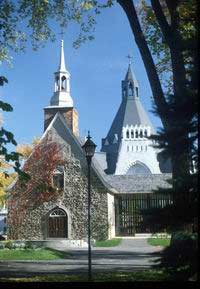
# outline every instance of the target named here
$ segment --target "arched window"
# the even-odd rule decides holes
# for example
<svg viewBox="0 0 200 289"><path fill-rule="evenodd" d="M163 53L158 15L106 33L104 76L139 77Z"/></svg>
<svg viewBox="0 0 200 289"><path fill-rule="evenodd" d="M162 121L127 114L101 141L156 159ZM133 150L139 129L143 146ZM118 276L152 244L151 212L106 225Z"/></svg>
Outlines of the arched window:
<svg viewBox="0 0 200 289"><path fill-rule="evenodd" d="M136 97L139 97L138 91L138 87L136 87Z"/></svg>
<svg viewBox="0 0 200 289"><path fill-rule="evenodd" d="M143 131L141 129L140 134L140 138L143 138Z"/></svg>
<svg viewBox="0 0 200 289"><path fill-rule="evenodd" d="M55 217L66 216L66 212L63 210L59 208L54 210L53 210L50 215L50 217Z"/></svg>
<svg viewBox="0 0 200 289"><path fill-rule="evenodd" d="M55 81L56 79L56 91L60 90L59 89L59 76L56 76Z"/></svg>
<svg viewBox="0 0 200 289"><path fill-rule="evenodd" d="M131 130L131 138L134 138L134 132L135 131Z"/></svg>
<svg viewBox="0 0 200 289"><path fill-rule="evenodd" d="M123 92L123 96L125 99L126 95L126 89L124 87Z"/></svg>
<svg viewBox="0 0 200 289"><path fill-rule="evenodd" d="M61 90L66 90L66 77L64 76L63 75L61 79L62 81L61 86Z"/></svg>
<svg viewBox="0 0 200 289"><path fill-rule="evenodd" d="M147 129L145 129L144 132L144 137L147 137L148 135Z"/></svg>
<svg viewBox="0 0 200 289"><path fill-rule="evenodd" d="M64 172L63 167L59 166L58 166L54 172L53 175L53 187L57 190L63 190L64 188Z"/></svg>
<svg viewBox="0 0 200 289"><path fill-rule="evenodd" d="M126 175L145 174L143 175L151 174L151 171L150 170L145 164L141 163L137 163L133 165L128 169L128 172L127 170Z"/></svg>
<svg viewBox="0 0 200 289"><path fill-rule="evenodd" d="M135 138L138 138L138 130L136 130L135 133Z"/></svg>
<svg viewBox="0 0 200 289"><path fill-rule="evenodd" d="M131 96L133 96L133 87L132 83L129 83L128 95Z"/></svg>
<svg viewBox="0 0 200 289"><path fill-rule="evenodd" d="M129 138L129 130L127 130L126 133L126 138Z"/></svg>

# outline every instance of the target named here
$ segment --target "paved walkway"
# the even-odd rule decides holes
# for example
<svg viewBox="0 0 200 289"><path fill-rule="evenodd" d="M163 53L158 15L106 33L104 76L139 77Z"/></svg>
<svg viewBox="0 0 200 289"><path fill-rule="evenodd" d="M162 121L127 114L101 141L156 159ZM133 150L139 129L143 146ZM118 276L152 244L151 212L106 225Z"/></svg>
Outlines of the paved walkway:
<svg viewBox="0 0 200 289"><path fill-rule="evenodd" d="M146 239L123 239L120 246L109 248L92 248L92 264L93 272L132 271L150 268L155 265L155 261L159 258L159 253L161 248L149 246ZM66 259L47 261L0 261L0 276L26 276L38 274L77 274L87 272L88 267L87 253L87 249L74 249L66 250L70 252L70 256Z"/></svg>

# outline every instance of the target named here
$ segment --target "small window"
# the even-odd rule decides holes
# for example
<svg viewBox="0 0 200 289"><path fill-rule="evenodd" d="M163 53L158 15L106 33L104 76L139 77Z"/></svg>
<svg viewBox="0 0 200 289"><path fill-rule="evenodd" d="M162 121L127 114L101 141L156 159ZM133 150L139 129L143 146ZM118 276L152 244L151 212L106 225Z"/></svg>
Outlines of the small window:
<svg viewBox="0 0 200 289"><path fill-rule="evenodd" d="M126 133L126 138L129 138L129 130L127 130Z"/></svg>
<svg viewBox="0 0 200 289"><path fill-rule="evenodd" d="M148 135L146 128L144 132L144 137L147 137Z"/></svg>
<svg viewBox="0 0 200 289"><path fill-rule="evenodd" d="M131 132L131 138L134 138L134 133L132 129Z"/></svg>
<svg viewBox="0 0 200 289"><path fill-rule="evenodd" d="M136 130L135 134L135 138L138 138L138 131Z"/></svg>
<svg viewBox="0 0 200 289"><path fill-rule="evenodd" d="M57 190L61 190L64 189L64 172L62 167L58 167L54 172L53 177L53 187L57 189Z"/></svg>
<svg viewBox="0 0 200 289"><path fill-rule="evenodd" d="M140 131L140 138L143 138L143 133L144 132Z"/></svg>

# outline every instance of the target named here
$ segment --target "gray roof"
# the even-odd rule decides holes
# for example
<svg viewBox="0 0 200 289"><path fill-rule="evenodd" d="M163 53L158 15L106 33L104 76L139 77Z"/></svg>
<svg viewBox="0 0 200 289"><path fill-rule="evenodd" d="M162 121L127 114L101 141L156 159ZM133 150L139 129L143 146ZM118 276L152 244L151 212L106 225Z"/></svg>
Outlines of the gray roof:
<svg viewBox="0 0 200 289"><path fill-rule="evenodd" d="M153 190L157 190L160 187L164 189L171 188L171 185L166 181L172 177L172 175L170 174L152 174L150 175L138 175L106 175L106 180L110 185L112 187L119 193L121 194L142 193L152 193Z"/></svg>
<svg viewBox="0 0 200 289"><path fill-rule="evenodd" d="M106 138L110 141L108 142L113 142L115 134L117 134L119 138L122 136L122 128L127 125L133 125L133 126L137 125L150 126L152 130L153 133L155 133L155 130L147 114L142 105L139 98L125 98L127 99L123 99L116 115L109 131Z"/></svg>
<svg viewBox="0 0 200 289"><path fill-rule="evenodd" d="M122 101L108 133L106 139L108 139L110 145L113 141L116 134L117 134L119 139L121 138L122 134L122 128L127 125L133 125L133 126L137 125L150 126L152 130L153 134L155 131L154 127L147 114L139 98L140 97L123 97ZM134 84L134 86L138 86L138 84L134 74L133 73L131 69L131 68L130 64L128 70L126 74L125 81L132 81ZM101 151L104 151L103 147Z"/></svg>
<svg viewBox="0 0 200 289"><path fill-rule="evenodd" d="M105 171L107 168L106 153L104 152L95 152L95 155L94 156L100 166L103 171Z"/></svg>

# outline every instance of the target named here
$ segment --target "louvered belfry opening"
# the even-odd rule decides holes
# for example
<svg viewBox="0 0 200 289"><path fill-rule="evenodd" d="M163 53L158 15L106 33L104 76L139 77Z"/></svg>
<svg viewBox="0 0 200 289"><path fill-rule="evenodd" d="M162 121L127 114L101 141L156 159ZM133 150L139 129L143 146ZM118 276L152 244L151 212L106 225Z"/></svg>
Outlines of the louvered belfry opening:
<svg viewBox="0 0 200 289"><path fill-rule="evenodd" d="M115 198L115 210L116 216L115 214L116 226L116 236L133 236L137 233L145 233L160 232L160 223L151 224L149 227L145 222L145 218L148 218L148 214L144 213L145 209L158 208L162 208L167 205L171 204L172 201L169 195L165 194L154 194L144 193L140 194L122 195Z"/></svg>

